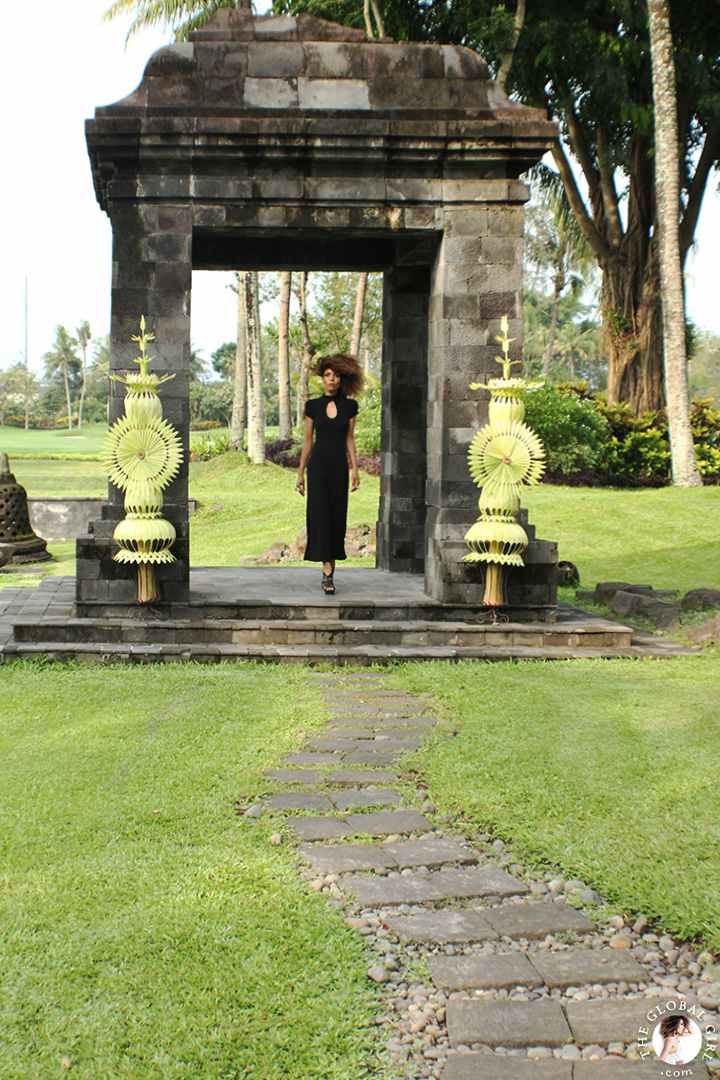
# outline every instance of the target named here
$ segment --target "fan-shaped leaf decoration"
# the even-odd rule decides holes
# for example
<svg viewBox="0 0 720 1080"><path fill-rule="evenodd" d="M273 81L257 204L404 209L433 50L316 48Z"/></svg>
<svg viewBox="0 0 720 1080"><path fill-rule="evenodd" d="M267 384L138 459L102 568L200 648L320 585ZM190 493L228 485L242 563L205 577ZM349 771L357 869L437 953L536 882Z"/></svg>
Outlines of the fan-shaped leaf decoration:
<svg viewBox="0 0 720 1080"><path fill-rule="evenodd" d="M161 489L167 486L177 474L182 458L181 441L176 431L166 420L152 419L143 427L138 427L130 417L123 416L113 425L109 432L102 450L102 460L110 480L123 491L131 481L150 481L153 487Z"/></svg>
<svg viewBox="0 0 720 1080"><path fill-rule="evenodd" d="M537 483L545 467L545 454L540 438L526 425L518 420L503 424L488 424L475 435L470 445L468 459L472 479L480 486L491 486L529 484Z"/></svg>

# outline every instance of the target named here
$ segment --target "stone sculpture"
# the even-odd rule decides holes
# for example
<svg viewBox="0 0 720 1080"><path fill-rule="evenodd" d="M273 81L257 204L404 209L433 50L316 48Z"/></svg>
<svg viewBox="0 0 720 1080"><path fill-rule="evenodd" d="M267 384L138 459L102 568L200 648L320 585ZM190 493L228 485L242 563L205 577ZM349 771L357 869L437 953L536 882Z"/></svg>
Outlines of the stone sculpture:
<svg viewBox="0 0 720 1080"><path fill-rule="evenodd" d="M11 473L7 453L0 455L0 543L14 546L10 561L17 563L27 563L45 561L52 558L45 540L37 536L30 523L26 489L16 481L15 475Z"/></svg>

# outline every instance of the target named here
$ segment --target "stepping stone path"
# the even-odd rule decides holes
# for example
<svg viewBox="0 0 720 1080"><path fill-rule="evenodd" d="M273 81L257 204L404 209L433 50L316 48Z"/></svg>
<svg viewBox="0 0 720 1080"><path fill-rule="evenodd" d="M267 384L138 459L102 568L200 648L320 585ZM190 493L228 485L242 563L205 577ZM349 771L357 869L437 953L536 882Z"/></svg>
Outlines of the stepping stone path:
<svg viewBox="0 0 720 1080"><path fill-rule="evenodd" d="M368 952L368 977L383 988L383 1006L376 1020L393 1080L640 1080L673 1075L705 1080L720 1075L715 1056L683 1066L664 1065L639 1041L643 1025L652 1032L658 1020L647 1020L649 1010L693 1009L702 1031L709 1024L720 1030L720 988L708 953L699 954L668 937L646 932L648 922L642 916L628 927L621 917L602 917L602 902L583 882L544 878L519 866L501 840L458 835L451 819L438 819L433 806L401 780L401 759L429 739L451 734L435 715L430 695L415 696L390 688L384 673L314 675L331 718L326 731L307 739L308 751L288 754L266 777L289 786L246 811L251 819L266 811L287 813L283 824L298 844L300 874L344 913L346 923L363 936ZM593 904L594 921L568 900Z"/></svg>

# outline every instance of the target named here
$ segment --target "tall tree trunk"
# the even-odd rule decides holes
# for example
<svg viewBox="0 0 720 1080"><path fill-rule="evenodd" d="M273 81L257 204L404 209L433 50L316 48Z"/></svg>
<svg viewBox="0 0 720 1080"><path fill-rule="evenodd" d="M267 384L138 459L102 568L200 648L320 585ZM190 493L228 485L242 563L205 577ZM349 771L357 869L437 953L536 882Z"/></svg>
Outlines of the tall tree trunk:
<svg viewBox="0 0 720 1080"><path fill-rule="evenodd" d="M83 355L82 374L82 382L78 413L78 430L82 429L82 421L84 400L86 392L87 382L87 345L81 342L81 346Z"/></svg>
<svg viewBox="0 0 720 1080"><path fill-rule="evenodd" d="M72 430L72 413L71 400L67 367L67 363L63 360L63 372L64 382L68 412L68 430Z"/></svg>
<svg viewBox="0 0 720 1080"><path fill-rule="evenodd" d="M551 322L548 335L548 339L542 372L542 377L547 377L553 356L555 339L557 329L561 294L564 286L564 279L557 273L554 277L554 289Z"/></svg>
<svg viewBox="0 0 720 1080"><path fill-rule="evenodd" d="M278 349L278 386L279 408L279 439L289 439L292 434L292 425L290 391L289 348L289 316L291 295L292 277L292 271L281 272Z"/></svg>
<svg viewBox="0 0 720 1080"><path fill-rule="evenodd" d="M233 451L243 451L244 447L247 407L247 343L245 287L244 280L247 272L239 272L237 276L238 282L237 335L232 416L231 417L229 448Z"/></svg>
<svg viewBox="0 0 720 1080"><path fill-rule="evenodd" d="M306 292L307 282L309 274L306 270L300 273L297 293L300 310L300 321L303 343L303 351L298 389L298 425L300 425L304 410L304 406L309 396L309 377L311 362L316 351L316 347L310 337L307 319Z"/></svg>
<svg viewBox="0 0 720 1080"><path fill-rule="evenodd" d="M668 0L648 0L653 82L655 145L655 175L658 210L660 270L662 286L664 368L673 484L684 487L702 486L702 481L697 465L690 421L685 338L685 311L678 224L680 213L679 160L675 71Z"/></svg>
<svg viewBox="0 0 720 1080"><path fill-rule="evenodd" d="M359 274L356 295L356 300L352 333L350 348L350 355L357 358L359 357L360 343L361 339L365 300L368 276L368 272L362 272Z"/></svg>
<svg viewBox="0 0 720 1080"><path fill-rule="evenodd" d="M248 452L251 462L256 465L265 465L265 432L260 318L259 307L259 283L257 270L245 273L244 291L246 306L247 362L248 384Z"/></svg>
<svg viewBox="0 0 720 1080"><path fill-rule="evenodd" d="M506 82L523 25L525 17L526 4L526 0L517 0L517 5L513 28L506 44L506 50L501 59L501 63L496 76L496 82L504 91Z"/></svg>

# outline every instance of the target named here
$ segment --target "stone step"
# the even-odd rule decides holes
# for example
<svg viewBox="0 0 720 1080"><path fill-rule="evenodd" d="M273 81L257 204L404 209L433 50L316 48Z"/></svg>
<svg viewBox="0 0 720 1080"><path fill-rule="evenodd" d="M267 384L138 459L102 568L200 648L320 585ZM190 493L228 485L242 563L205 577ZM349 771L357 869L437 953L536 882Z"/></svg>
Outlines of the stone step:
<svg viewBox="0 0 720 1080"><path fill-rule="evenodd" d="M636 983L648 980L648 972L625 950L572 948L558 952L540 948L528 953L513 952L490 955L443 957L429 957L427 962L434 984L445 991L479 989L507 989L520 985L532 989L543 986L548 988L626 982Z"/></svg>
<svg viewBox="0 0 720 1080"><path fill-rule="evenodd" d="M368 666L400 661L407 662L479 660L498 661L522 659L543 661L591 658L641 658L650 654L644 647L603 647L591 648L517 645L476 647L444 646L358 645L354 646L190 644L132 644L107 641L85 642L67 642L42 634L39 641L10 640L0 647L0 660L45 658L54 662L75 662L101 664L137 664L163 662L188 662L209 663L246 661L251 660L268 663ZM652 655L667 655L662 650ZM697 650L684 650L691 654Z"/></svg>
<svg viewBox="0 0 720 1080"><path fill-rule="evenodd" d="M511 903L474 910L441 910L404 916L392 916L387 923L402 939L426 943L471 943L476 941L497 940L502 936L517 939L538 939L548 935L572 932L587 933L595 930L595 926L583 913L560 901L527 903Z"/></svg>
<svg viewBox="0 0 720 1080"><path fill-rule="evenodd" d="M603 623L482 624L421 619L404 621L391 621L313 616L290 619L279 618L255 619L204 618L140 620L136 617L99 619L46 615L41 621L30 613L16 616L13 621L15 642L51 641L69 643L190 645L283 646L313 645L343 647L366 645L382 646L475 648L520 646L538 648L630 648L632 630L619 624Z"/></svg>
<svg viewBox="0 0 720 1080"><path fill-rule="evenodd" d="M352 893L359 906L381 908L405 904L438 902L449 899L478 898L492 895L501 897L528 893L528 888L523 882L493 865L470 869L445 869L423 875L388 876L377 879L349 876L341 881L342 888Z"/></svg>

